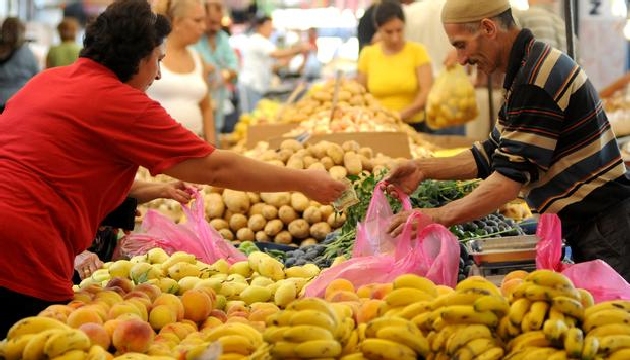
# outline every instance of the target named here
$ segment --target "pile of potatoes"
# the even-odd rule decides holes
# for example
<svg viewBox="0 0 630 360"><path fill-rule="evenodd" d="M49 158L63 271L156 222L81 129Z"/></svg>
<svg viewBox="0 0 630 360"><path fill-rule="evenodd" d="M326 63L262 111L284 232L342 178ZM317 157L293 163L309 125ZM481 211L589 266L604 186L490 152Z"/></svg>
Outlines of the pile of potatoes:
<svg viewBox="0 0 630 360"><path fill-rule="evenodd" d="M330 204L324 205L309 199L303 194L298 192L257 193L237 191L206 186L204 190L205 209L207 220L224 238L235 242L248 241L257 241L299 245L313 244L323 240L331 232L343 225L346 218L344 213L337 213ZM285 139L278 150L266 149L257 149L244 155L279 166L301 169L320 169L328 171L334 178L341 179L350 174L360 176L374 171L379 172L390 169L403 159L396 159L380 154L374 155L370 148L361 147L359 143L353 140L338 144L326 141L305 145L294 139ZM185 221L180 205L170 200L159 199L145 205L150 208L156 208L170 216L176 222ZM154 178L147 178L148 174L143 171L140 177L147 181L168 181L168 177L162 175Z"/></svg>

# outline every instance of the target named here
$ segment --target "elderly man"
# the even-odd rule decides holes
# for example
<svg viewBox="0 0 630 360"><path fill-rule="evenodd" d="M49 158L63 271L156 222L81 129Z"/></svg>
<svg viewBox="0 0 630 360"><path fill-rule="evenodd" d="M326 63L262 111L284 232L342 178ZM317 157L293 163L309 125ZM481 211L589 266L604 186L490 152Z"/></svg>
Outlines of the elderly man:
<svg viewBox="0 0 630 360"><path fill-rule="evenodd" d="M487 140L475 143L471 149L453 157L411 160L394 170L387 179L390 186L396 185L410 194L424 178L449 179L484 178L478 188L466 197L438 208L420 209L436 222L448 226L477 219L522 194L532 208L541 213L557 213L562 222L564 239L572 246L574 258L577 262L602 259L618 271L626 280L630 280L630 194L630 179L597 92L582 69L569 57L544 43L536 41L529 30L519 28L515 23L508 0L447 0L441 16L449 40L456 49L459 63L477 65L478 69L488 74L505 73L504 98L495 126ZM399 233L409 213L400 213L394 219L389 230L393 234Z"/></svg>

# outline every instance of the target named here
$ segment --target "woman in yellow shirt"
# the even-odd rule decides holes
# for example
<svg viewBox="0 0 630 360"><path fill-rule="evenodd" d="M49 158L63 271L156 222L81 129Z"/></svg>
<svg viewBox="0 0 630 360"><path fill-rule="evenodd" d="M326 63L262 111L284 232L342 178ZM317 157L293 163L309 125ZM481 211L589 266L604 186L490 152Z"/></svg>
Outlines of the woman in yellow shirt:
<svg viewBox="0 0 630 360"><path fill-rule="evenodd" d="M374 20L376 25L378 41L364 48L359 55L357 81L366 87L369 92L385 106L391 110L399 112L401 119L412 126L418 131L429 131L424 122L424 109L428 93L433 83L431 60L424 46L420 44L406 41L404 37L405 19L402 8L398 3L385 1L376 8L374 15Z"/></svg>

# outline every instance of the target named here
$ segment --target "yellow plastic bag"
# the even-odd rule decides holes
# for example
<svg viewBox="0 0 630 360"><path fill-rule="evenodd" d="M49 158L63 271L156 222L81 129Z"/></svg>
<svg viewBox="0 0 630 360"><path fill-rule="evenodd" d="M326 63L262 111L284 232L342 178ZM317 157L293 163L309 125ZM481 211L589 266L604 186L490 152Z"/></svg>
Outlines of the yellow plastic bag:
<svg viewBox="0 0 630 360"><path fill-rule="evenodd" d="M478 114L478 107L474 88L463 67L459 65L457 65L449 69L445 69L439 74L430 91L427 99L426 114L427 125L433 129L439 129L463 124L476 118Z"/></svg>

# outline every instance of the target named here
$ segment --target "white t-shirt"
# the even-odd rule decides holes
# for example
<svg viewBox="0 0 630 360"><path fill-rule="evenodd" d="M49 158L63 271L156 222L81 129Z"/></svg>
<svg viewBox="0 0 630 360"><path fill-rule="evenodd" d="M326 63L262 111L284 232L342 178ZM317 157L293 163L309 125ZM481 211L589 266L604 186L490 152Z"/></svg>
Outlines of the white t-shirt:
<svg viewBox="0 0 630 360"><path fill-rule="evenodd" d="M258 33L253 33L249 38L243 50L242 65L239 74L239 82L244 85L249 87L261 93L267 92L271 84L273 74L272 69L275 59L269 55L276 50L276 46L268 39Z"/></svg>
<svg viewBox="0 0 630 360"><path fill-rule="evenodd" d="M403 6L406 21L405 30L405 39L408 41L419 43L425 46L431 59L434 72L435 75L444 67L443 62L448 54L453 48L449 41L441 21L441 12L446 0L422 0Z"/></svg>
<svg viewBox="0 0 630 360"><path fill-rule="evenodd" d="M203 137L203 117L199 104L207 94L208 88L206 83L203 78L204 68L199 54L193 49L188 49L194 60L195 66L192 72L184 73L177 73L170 71L163 63L161 66L161 79L154 82L147 91L148 96L161 103L171 116L185 127Z"/></svg>

